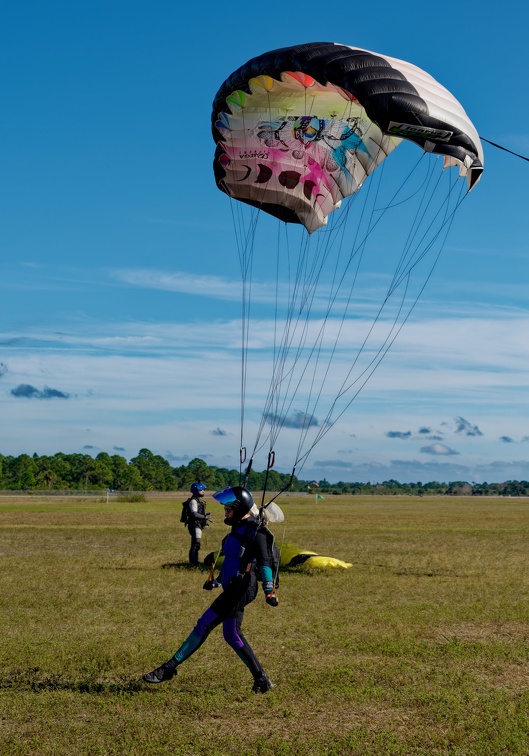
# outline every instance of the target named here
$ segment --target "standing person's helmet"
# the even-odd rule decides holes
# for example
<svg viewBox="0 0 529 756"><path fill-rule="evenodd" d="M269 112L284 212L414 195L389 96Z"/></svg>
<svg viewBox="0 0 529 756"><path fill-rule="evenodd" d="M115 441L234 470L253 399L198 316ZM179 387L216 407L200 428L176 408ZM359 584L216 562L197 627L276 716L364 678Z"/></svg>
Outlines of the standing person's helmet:
<svg viewBox="0 0 529 756"><path fill-rule="evenodd" d="M234 486L225 488L214 493L213 498L218 501L221 505L233 508L236 515L237 519L241 519L251 510L254 505L254 501L252 495L248 489L240 486Z"/></svg>
<svg viewBox="0 0 529 756"><path fill-rule="evenodd" d="M196 482L192 484L190 488L190 492L195 496L202 497L204 496L204 491L206 490L206 486L202 483L198 482Z"/></svg>

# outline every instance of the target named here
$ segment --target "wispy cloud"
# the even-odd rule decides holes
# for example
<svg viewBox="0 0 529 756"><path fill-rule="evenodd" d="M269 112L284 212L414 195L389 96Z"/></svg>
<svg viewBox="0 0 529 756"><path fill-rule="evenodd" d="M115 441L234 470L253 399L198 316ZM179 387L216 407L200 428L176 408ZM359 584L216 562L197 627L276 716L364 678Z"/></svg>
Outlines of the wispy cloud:
<svg viewBox="0 0 529 756"><path fill-rule="evenodd" d="M70 395L69 394L46 386L41 390L29 384L21 384L10 391L11 395L17 398L42 399L53 399L55 398L68 399Z"/></svg>
<svg viewBox="0 0 529 756"><path fill-rule="evenodd" d="M227 436L228 435L227 431L223 430L219 427L215 428L217 429L210 430L210 434L214 436L221 437Z"/></svg>
<svg viewBox="0 0 529 756"><path fill-rule="evenodd" d="M246 281L247 291L251 291L251 301L253 305L267 305L271 307L289 307L296 318L299 313L303 322L308 312L313 314L325 312L332 319L367 317L372 320L377 314L381 314L383 319L393 320L402 303L397 294L395 300L387 294L390 277L372 273L365 273L361 284L353 285L353 281L341 280L339 285L333 285L322 280L317 283L310 278L306 283L296 279L295 270L276 280L260 276ZM241 279L209 274L198 274L181 271L153 269L119 268L107 271L108 279L120 284L146 290L164 291L188 295L192 293L200 296L203 301L208 299L240 304L243 289ZM102 285L106 279L104 275Z"/></svg>
<svg viewBox="0 0 529 756"><path fill-rule="evenodd" d="M173 462L177 462L182 463L189 462L192 458L190 455L186 454L180 456L176 455L169 451L166 451L164 455L163 455L168 461Z"/></svg>
<svg viewBox="0 0 529 756"><path fill-rule="evenodd" d="M3 395L0 391L6 449L26 451L29 427L36 451L65 449L73 429L92 427L90 438L94 448L110 450L124 438L128 449L151 448L159 453L171 448L175 462L186 463L204 449L204 438L217 448L221 465L231 445L222 443L239 434L241 325L239 317L211 318L203 307L193 311L191 323L187 306L177 305L173 323L115 319L105 322L79 317L47 327L30 325L0 333ZM526 337L529 326L529 315L520 310L497 318L491 305L483 319L474 311L471 318L418 319L406 325L385 361L368 382L359 401L355 401L325 440L327 458L352 466L335 468L348 471L347 478L359 475L359 466L344 459L344 441L336 437L340 429L358 445L350 454L386 461L396 445L421 458L466 460L468 473L458 472L452 480L479 476L471 460L506 456L516 449L516 439L527 439L527 425L518 410L529 392L529 344ZM354 359L355 352L371 322L362 315L345 323L319 406L300 413L288 413L281 442L286 446L280 459L291 461L289 445L296 442L294 430L305 427L315 434ZM275 324L272 318L255 318L249 328L246 405L246 444L254 441L270 383ZM313 318L307 337L323 333L320 358L331 351L341 322L330 319L322 332L323 319ZM310 388L302 382L298 391L299 406L306 407ZM211 291L230 288L228 278L212 278ZM372 440L366 439L370 425L376 422L378 435ZM443 426L432 412L450 418ZM416 459L416 467L426 479L427 473ZM380 475L399 478L384 468ZM457 452L449 441L457 438ZM268 296L269 288L265 286L261 295ZM174 446L175 435L183 442ZM30 398L53 401L22 401Z"/></svg>
<svg viewBox="0 0 529 756"><path fill-rule="evenodd" d="M426 454L437 456L448 456L457 455L460 453L440 443L435 443L428 446L424 446L420 448L420 452Z"/></svg>
<svg viewBox="0 0 529 756"><path fill-rule="evenodd" d="M110 271L111 278L121 283L140 288L186 294L195 293L203 297L207 297L223 301L240 302L241 298L241 281L213 275L195 274L182 271L166 271L151 269L135 269L115 269ZM272 282L268 283L255 282L252 286L252 301L257 302L264 302L269 303L275 300L275 286Z"/></svg>
<svg viewBox="0 0 529 756"><path fill-rule="evenodd" d="M433 459L423 462L416 459L409 460L393 460L387 464L372 462L353 464L347 469L334 467L333 460L323 461L315 461L310 471L317 480L327 476L349 481L370 482L374 483L394 479L402 482L435 481L448 483L454 481L481 482L502 482L506 480L529 480L529 460L523 460L507 462L499 461L470 465Z"/></svg>
<svg viewBox="0 0 529 756"><path fill-rule="evenodd" d="M295 429L304 429L319 426L319 421L314 415L305 413L301 411L295 411L289 416L280 416L272 413L267 416L268 422L279 425L286 428Z"/></svg>
<svg viewBox="0 0 529 756"><path fill-rule="evenodd" d="M455 434L461 434L465 436L482 436L483 434L479 429L477 425L473 425L463 417L459 417L455 419L456 425Z"/></svg>
<svg viewBox="0 0 529 756"><path fill-rule="evenodd" d="M447 433L451 432L457 435L470 438L484 436L477 425L472 425L469 421L462 417L457 417L452 421L444 421L440 424L447 430L443 432L437 431L430 427L423 426L418 428L417 432L407 431L389 431L385 433L386 437L392 439L411 440L423 440L427 438L432 441L442 441Z"/></svg>
<svg viewBox="0 0 529 756"><path fill-rule="evenodd" d="M313 463L313 467L325 469L330 470L334 469L345 470L353 470L353 466L352 463L337 459L331 459L327 460L318 460Z"/></svg>

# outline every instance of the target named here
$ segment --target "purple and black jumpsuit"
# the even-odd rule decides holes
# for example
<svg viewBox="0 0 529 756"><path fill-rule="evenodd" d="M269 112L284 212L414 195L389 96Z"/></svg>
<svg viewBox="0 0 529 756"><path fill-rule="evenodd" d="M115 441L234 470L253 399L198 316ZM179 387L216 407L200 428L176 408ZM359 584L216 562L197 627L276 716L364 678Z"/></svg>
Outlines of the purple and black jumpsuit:
<svg viewBox="0 0 529 756"><path fill-rule="evenodd" d="M233 526L231 531L224 540L222 551L224 558L220 576L222 592L198 620L193 630L175 654L173 658L177 666L181 664L200 647L214 628L222 624L224 638L250 670L255 680L260 679L264 674L261 666L241 630L245 607L255 599L258 589L256 571L259 569L265 595L272 593L273 587L272 563L265 534L259 530L257 521L251 517Z"/></svg>

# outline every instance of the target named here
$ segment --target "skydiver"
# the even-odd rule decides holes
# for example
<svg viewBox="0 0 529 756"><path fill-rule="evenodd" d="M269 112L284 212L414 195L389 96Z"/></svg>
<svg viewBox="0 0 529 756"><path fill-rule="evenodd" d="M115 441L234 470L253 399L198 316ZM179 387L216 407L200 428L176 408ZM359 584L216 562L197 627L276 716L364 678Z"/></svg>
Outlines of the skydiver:
<svg viewBox="0 0 529 756"><path fill-rule="evenodd" d="M206 486L202 483L196 482L191 485L190 490L192 496L183 506L182 520L187 524L188 530L191 537L191 544L189 554L189 564L194 567L199 567L200 565L198 556L200 549L203 528L209 524L210 514L206 514L205 505L202 500L205 495Z"/></svg>
<svg viewBox="0 0 529 756"><path fill-rule="evenodd" d="M224 638L248 668L254 679L252 691L257 694L269 692L273 686L241 631L245 607L255 599L257 594L257 570L259 570L266 601L272 606L277 606L278 602L274 592L274 582L271 559L265 534L258 529L258 522L251 512L254 502L251 494L245 487L236 486L223 489L213 494L213 498L224 506L225 524L231 526L231 530L223 541L222 551L224 560L218 579L214 578L213 570L208 581L202 586L206 590L213 590L222 585L222 592L198 620L193 630L171 659L149 673L143 675L144 682L157 684L170 680L177 674L176 668L192 655L204 642L212 630L222 623Z"/></svg>

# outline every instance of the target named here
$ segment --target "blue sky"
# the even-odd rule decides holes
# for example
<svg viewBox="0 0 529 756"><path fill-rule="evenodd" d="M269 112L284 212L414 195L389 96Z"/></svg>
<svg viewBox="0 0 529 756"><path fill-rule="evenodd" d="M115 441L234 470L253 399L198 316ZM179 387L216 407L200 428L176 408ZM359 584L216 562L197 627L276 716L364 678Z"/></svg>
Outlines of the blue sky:
<svg viewBox="0 0 529 756"><path fill-rule="evenodd" d="M211 102L223 79L248 59L267 50L308 41L336 41L414 62L434 76L460 100L482 137L529 155L526 40L529 12L517 3L515 25L506 5L501 14L486 14L475 1L441 11L424 7L414 16L386 1L358 11L278 8L236 2L224 7L208 2L182 10L173 2L48 2L11 3L2 13L0 54L2 58L1 185L0 453L106 452L132 457L144 446L180 465L199 455L211 464L238 467L240 439L240 276L229 200L215 186L211 167L214 149L210 131ZM527 185L529 164L485 144L485 173L458 213L440 260L416 309L387 356L348 411L311 452L300 477L332 480L489 481L529 478L529 354ZM262 307L256 310L248 382L248 446L266 387L262 378L270 323L264 307L272 281L265 267L258 272ZM276 452L276 468L290 471L296 441L293 428L284 430ZM347 362L350 345L344 345L337 362ZM263 455L254 466L264 468Z"/></svg>

